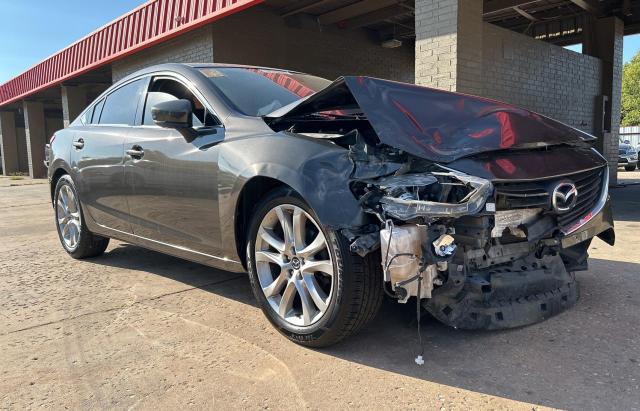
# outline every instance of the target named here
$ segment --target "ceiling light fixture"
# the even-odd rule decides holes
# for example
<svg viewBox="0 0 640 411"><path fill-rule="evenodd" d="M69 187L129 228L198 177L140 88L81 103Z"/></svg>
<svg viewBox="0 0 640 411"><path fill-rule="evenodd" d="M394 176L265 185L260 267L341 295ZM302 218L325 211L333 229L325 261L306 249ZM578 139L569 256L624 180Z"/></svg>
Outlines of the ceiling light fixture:
<svg viewBox="0 0 640 411"><path fill-rule="evenodd" d="M395 38L393 38L382 42L381 45L384 48L392 49L393 48L401 47L403 43L402 42L402 41Z"/></svg>

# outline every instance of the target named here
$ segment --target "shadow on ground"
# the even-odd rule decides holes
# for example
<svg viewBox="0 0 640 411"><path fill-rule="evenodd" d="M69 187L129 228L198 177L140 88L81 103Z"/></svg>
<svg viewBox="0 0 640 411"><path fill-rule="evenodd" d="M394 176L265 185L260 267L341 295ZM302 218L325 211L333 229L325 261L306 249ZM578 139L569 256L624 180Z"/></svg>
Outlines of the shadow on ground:
<svg viewBox="0 0 640 411"><path fill-rule="evenodd" d="M610 193L613 209L615 221L621 221L636 222L640 221L640 184L634 184L610 189Z"/></svg>
<svg viewBox="0 0 640 411"><path fill-rule="evenodd" d="M560 408L603 409L628 409L640 407L637 391L640 380L640 354L636 334L631 324L640 324L640 288L633 273L640 273L640 264L626 263L607 260L591 260L591 271L578 274L582 297L574 308L542 323L520 329L492 332L469 332L448 328L425 314L421 323L426 364L419 368L413 360L420 349L417 342L417 323L415 319L415 302L403 305L387 300L375 321L360 333L338 345L319 351L345 360L388 371L477 392ZM256 306L246 275L220 272L207 267L129 245L123 245L92 261L104 265L147 271L243 303ZM613 279L605 273L618 273Z"/></svg>
<svg viewBox="0 0 640 411"><path fill-rule="evenodd" d="M615 221L637 222L640 221L640 171L628 172L619 170L618 175L618 181L619 185L610 189L610 194L612 202ZM638 227L633 226L630 228L640 228L640 224Z"/></svg>

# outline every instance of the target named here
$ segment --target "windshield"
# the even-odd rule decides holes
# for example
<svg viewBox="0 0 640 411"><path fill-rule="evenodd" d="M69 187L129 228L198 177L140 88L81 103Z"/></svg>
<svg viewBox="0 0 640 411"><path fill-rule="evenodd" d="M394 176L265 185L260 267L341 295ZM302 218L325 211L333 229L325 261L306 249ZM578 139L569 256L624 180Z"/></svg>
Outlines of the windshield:
<svg viewBox="0 0 640 411"><path fill-rule="evenodd" d="M259 117L306 97L328 86L331 82L322 78L306 74L269 69L246 67L210 67L199 69L236 110L245 115Z"/></svg>

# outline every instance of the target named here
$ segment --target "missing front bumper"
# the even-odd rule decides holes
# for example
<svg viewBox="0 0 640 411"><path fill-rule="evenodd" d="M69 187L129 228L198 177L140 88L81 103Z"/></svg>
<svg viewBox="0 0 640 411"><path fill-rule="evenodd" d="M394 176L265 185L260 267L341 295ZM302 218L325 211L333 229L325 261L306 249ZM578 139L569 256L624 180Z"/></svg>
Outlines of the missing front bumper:
<svg viewBox="0 0 640 411"><path fill-rule="evenodd" d="M579 290L574 274L566 271L560 257L556 256L541 259L529 258L516 262L509 267L494 270L486 275L473 275L455 280L449 289L441 289L432 299L422 300L423 307L437 319L447 325L461 329L485 329L492 330L519 327L537 323L557 314L573 306L579 298Z"/></svg>

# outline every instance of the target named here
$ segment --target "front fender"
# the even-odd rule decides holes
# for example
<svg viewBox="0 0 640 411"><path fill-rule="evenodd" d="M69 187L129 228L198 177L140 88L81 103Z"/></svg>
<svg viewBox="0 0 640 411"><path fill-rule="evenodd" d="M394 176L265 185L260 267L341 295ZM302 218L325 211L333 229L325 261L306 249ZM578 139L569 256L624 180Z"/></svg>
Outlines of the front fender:
<svg viewBox="0 0 640 411"><path fill-rule="evenodd" d="M278 180L294 189L314 210L323 225L338 228L352 227L364 224L364 213L360 205L349 188L349 179L353 166L346 154L342 156L328 156L324 159L314 158L305 163L301 169L296 170L279 164L269 163L255 164L243 171L232 192L232 196L237 200L245 184L255 177L268 177Z"/></svg>
<svg viewBox="0 0 640 411"><path fill-rule="evenodd" d="M348 155L348 151L327 142L310 141L295 137L285 137L293 146L289 145L283 155L274 151L279 149L273 146L266 149L270 154L266 154L258 147L245 151L243 156L238 156L236 150L230 151L222 150L219 162L219 208L221 227L221 235L229 251L236 245L235 231L237 203L247 183L257 177L266 177L280 181L295 190L310 206L317 214L321 224L337 229L362 226L367 223L367 216L349 188L350 176L353 170L353 164ZM275 146L279 146L277 139L269 139ZM243 168L233 168L239 164L243 163Z"/></svg>
<svg viewBox="0 0 640 411"><path fill-rule="evenodd" d="M71 175L72 171L70 166L65 159L57 157L53 159L50 163L48 167L48 179L50 183L58 170L64 170L65 174Z"/></svg>

